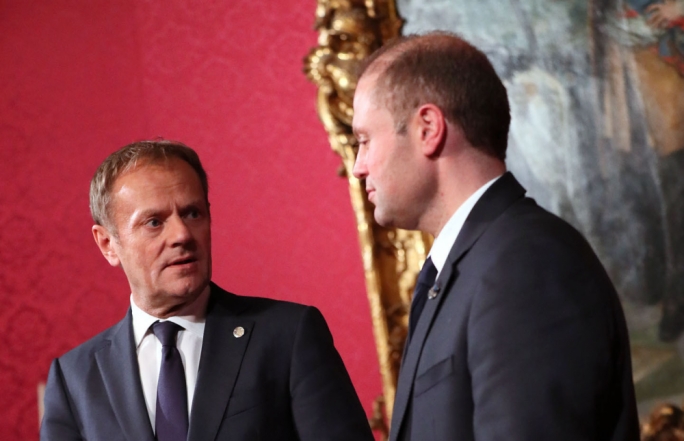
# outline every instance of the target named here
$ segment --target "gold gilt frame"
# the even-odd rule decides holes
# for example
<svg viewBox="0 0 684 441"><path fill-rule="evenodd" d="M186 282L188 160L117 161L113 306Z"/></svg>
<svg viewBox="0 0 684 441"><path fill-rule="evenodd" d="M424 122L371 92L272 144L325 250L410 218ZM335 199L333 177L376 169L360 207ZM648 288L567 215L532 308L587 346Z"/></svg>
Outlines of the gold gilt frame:
<svg viewBox="0 0 684 441"><path fill-rule="evenodd" d="M318 86L317 111L328 134L331 147L343 160L338 174L348 178L352 204L356 217L366 284L382 381L383 395L376 400L371 425L377 430L387 433L387 423L391 418L399 367L408 325L408 310L416 278L432 242L432 237L421 233L381 227L374 221L372 207L361 182L351 175L356 156L355 141L351 128L353 96L357 81L356 71L361 61L388 40L399 35L402 20L398 17L394 0L318 0L315 26L319 33L318 45L304 59L304 70L308 78Z"/></svg>

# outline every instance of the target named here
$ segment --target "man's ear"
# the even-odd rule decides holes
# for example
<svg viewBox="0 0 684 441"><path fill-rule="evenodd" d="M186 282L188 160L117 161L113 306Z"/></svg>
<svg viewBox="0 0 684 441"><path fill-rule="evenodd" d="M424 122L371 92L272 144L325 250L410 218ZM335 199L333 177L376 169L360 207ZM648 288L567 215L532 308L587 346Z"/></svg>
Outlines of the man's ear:
<svg viewBox="0 0 684 441"><path fill-rule="evenodd" d="M116 267L120 266L120 259L114 247L114 242L116 241L116 237L105 227L101 225L93 225L92 230L93 236L95 241L103 255L112 266Z"/></svg>
<svg viewBox="0 0 684 441"><path fill-rule="evenodd" d="M415 115L417 123L418 134L422 147L422 153L427 156L433 156L438 153L442 146L446 137L446 123L444 115L440 108L433 104L428 103L419 107Z"/></svg>

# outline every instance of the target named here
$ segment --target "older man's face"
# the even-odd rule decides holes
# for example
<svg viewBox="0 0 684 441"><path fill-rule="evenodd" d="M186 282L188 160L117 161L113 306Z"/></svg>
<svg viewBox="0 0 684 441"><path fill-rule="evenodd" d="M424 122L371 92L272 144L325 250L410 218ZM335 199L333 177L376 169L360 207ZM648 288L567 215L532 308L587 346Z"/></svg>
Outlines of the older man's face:
<svg viewBox="0 0 684 441"><path fill-rule="evenodd" d="M211 276L211 237L209 212L200 180L190 165L178 158L172 158L162 164L143 164L119 177L113 185L110 217L118 235L114 235L103 227L99 227L104 241L98 240L97 226L93 229L98 244L110 264L122 267L128 279L135 303L148 312L181 307L194 301L208 286Z"/></svg>

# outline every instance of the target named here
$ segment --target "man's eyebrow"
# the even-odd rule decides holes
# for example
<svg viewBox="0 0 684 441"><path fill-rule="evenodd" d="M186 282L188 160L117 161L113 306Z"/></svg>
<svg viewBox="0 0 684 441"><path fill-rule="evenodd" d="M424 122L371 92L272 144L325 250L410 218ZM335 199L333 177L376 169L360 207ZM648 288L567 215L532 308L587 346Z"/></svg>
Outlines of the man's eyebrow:
<svg viewBox="0 0 684 441"><path fill-rule="evenodd" d="M183 212L194 209L206 209L207 207L207 202L202 199L198 199L198 200L193 201L183 205L179 207L179 212Z"/></svg>
<svg viewBox="0 0 684 441"><path fill-rule="evenodd" d="M163 210L156 208L149 208L134 212L133 216L131 216L135 219L147 218L148 217L159 215Z"/></svg>
<svg viewBox="0 0 684 441"><path fill-rule="evenodd" d="M197 206L201 206L207 202L204 198L200 198L193 200L188 203L183 205L181 208L193 207Z"/></svg>

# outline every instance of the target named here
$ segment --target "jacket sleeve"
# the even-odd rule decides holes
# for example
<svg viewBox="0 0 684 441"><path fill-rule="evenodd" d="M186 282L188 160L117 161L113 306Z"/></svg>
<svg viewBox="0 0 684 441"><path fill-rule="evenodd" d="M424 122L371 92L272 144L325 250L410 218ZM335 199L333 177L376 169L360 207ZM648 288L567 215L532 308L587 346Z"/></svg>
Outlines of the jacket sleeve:
<svg viewBox="0 0 684 441"><path fill-rule="evenodd" d="M472 378L475 438L486 440L528 440L585 441L618 439L638 441L638 436L631 379L628 338L617 296L592 253L566 253L561 241L538 238L535 246L526 244L510 248L500 255L498 261L483 279L475 295L468 328L468 363ZM625 427L623 436L615 438L616 427Z"/></svg>
<svg viewBox="0 0 684 441"><path fill-rule="evenodd" d="M320 441L324 440L335 441L373 441L373 437L365 414L342 360L334 346L332 336L322 315L315 307L308 307L304 313L298 326L293 349L290 383L293 416L300 441Z"/></svg>
<svg viewBox="0 0 684 441"><path fill-rule="evenodd" d="M41 425L40 432L40 441L70 441L83 440L77 423L74 417L70 400L66 389L65 389L61 367L58 359L55 359L51 365L46 386L44 400L44 414Z"/></svg>

